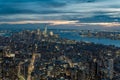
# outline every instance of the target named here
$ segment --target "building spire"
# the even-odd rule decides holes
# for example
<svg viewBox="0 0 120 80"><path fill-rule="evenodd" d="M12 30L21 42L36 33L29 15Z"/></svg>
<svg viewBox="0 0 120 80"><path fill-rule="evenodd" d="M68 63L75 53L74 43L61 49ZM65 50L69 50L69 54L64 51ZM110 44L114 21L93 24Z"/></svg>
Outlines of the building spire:
<svg viewBox="0 0 120 80"><path fill-rule="evenodd" d="M46 38L47 34L47 26L46 26L43 32L43 34Z"/></svg>
<svg viewBox="0 0 120 80"><path fill-rule="evenodd" d="M47 26L46 26L44 31L45 33L46 35L47 33Z"/></svg>

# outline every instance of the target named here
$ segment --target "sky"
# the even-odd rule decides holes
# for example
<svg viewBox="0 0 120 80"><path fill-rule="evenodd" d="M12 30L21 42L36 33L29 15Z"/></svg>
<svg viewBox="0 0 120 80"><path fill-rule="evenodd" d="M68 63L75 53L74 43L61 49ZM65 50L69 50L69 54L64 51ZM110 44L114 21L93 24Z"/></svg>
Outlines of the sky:
<svg viewBox="0 0 120 80"><path fill-rule="evenodd" d="M42 23L48 24L52 26L74 26L81 27L86 26L84 27L94 26L105 27L109 28L113 27L116 28L116 27L120 29L120 0L0 0L0 25L5 24L30 24L44 24Z"/></svg>

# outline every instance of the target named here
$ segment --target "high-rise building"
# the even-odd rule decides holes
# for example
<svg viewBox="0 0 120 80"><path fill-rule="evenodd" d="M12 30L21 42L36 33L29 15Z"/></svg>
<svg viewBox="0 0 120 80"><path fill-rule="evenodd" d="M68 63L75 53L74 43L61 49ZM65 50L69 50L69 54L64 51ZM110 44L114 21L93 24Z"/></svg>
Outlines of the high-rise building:
<svg viewBox="0 0 120 80"><path fill-rule="evenodd" d="M53 36L54 34L51 30L50 32L50 36Z"/></svg>
<svg viewBox="0 0 120 80"><path fill-rule="evenodd" d="M40 29L37 29L37 35L40 35Z"/></svg>
<svg viewBox="0 0 120 80"><path fill-rule="evenodd" d="M113 70L114 72L113 67L114 62L113 64L113 59L108 59L108 76L110 79L111 80L113 77Z"/></svg>
<svg viewBox="0 0 120 80"><path fill-rule="evenodd" d="M47 36L47 28L46 26L43 32L43 34L46 38Z"/></svg>

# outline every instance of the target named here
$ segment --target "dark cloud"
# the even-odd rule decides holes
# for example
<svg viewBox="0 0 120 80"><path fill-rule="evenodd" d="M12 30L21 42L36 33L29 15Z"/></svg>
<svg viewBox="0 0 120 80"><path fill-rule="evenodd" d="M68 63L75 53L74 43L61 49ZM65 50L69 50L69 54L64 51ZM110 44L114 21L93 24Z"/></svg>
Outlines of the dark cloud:
<svg viewBox="0 0 120 80"><path fill-rule="evenodd" d="M44 2L48 3L55 2L89 2L102 1L100 0L0 0L0 2L7 3L11 3L22 2L20 3L25 2L23 3L28 2Z"/></svg>
<svg viewBox="0 0 120 80"><path fill-rule="evenodd" d="M11 15L16 14L46 14L59 13L59 11L55 10L39 10L37 11L28 9L16 8L11 7L7 8L4 8L0 9L0 15L8 15L13 14Z"/></svg>
<svg viewBox="0 0 120 80"><path fill-rule="evenodd" d="M95 15L97 16L93 16L85 18L75 18L70 20L79 20L81 22L120 22L120 18L111 17L107 15Z"/></svg>
<svg viewBox="0 0 120 80"><path fill-rule="evenodd" d="M37 17L37 20L71 20L79 20L81 22L120 22L120 18L118 14L120 13L119 9L120 7L118 4L120 2L119 0L115 0L118 2L114 2L114 0L80 0L0 0L0 21L11 21L28 20L35 20ZM118 10L116 9L117 7L118 9ZM44 15L48 14L47 15L47 16ZM12 16L15 15L17 16ZM24 16L27 15L29 16ZM54 15L51 15L52 14Z"/></svg>
<svg viewBox="0 0 120 80"><path fill-rule="evenodd" d="M0 15L11 14L33 14L31 13L36 14L47 14L56 13L61 12L57 10L53 10L53 8L62 7L66 5L66 3L58 2L54 0L0 0Z"/></svg>
<svg viewBox="0 0 120 80"><path fill-rule="evenodd" d="M0 2L7 3L17 3L15 2L19 3L22 2L20 3L31 2L50 2L55 0L0 0Z"/></svg>
<svg viewBox="0 0 120 80"><path fill-rule="evenodd" d="M101 0L55 0L57 1L70 3L88 3L92 2L103 1Z"/></svg>
<svg viewBox="0 0 120 80"><path fill-rule="evenodd" d="M26 13L28 14L35 13L37 14L38 13L42 14L40 13L46 14L48 11L48 15L50 13L56 13L61 12L56 10L58 9L54 10L52 9L55 8L60 8L58 7L62 8L62 6L64 11L64 6L68 5L67 4L79 3L83 2L81 3L88 2L94 2L99 0L0 0L0 14L15 14L19 13L17 14ZM37 12L36 10L37 8Z"/></svg>
<svg viewBox="0 0 120 80"><path fill-rule="evenodd" d="M36 5L42 6L45 7L58 7L65 6L67 4L65 3L64 3L60 1L60 2L56 0L0 0L0 5L4 5L9 6L9 5L13 6L11 5L15 6L13 5L18 6L24 4L32 3L28 6L33 6L31 4L33 3L34 6L34 3L38 3ZM24 7L24 6L23 5L23 7Z"/></svg>

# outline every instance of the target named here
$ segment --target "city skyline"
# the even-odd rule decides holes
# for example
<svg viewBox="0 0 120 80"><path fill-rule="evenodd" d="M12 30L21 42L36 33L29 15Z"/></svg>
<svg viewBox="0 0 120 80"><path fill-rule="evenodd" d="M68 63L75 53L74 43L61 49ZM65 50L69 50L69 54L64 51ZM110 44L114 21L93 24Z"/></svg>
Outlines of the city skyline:
<svg viewBox="0 0 120 80"><path fill-rule="evenodd" d="M120 0L0 0L0 80L120 80Z"/></svg>
<svg viewBox="0 0 120 80"><path fill-rule="evenodd" d="M119 0L113 1L115 0L9 0L0 0L0 26L2 26L2 24L13 24L11 25L18 24L47 24L51 26L59 26L63 27L67 26L69 29L72 26L81 28L82 27L88 27L89 29L89 25L92 28L96 27L103 28L115 28L120 29L120 15L119 17L120 11L120 2Z"/></svg>

